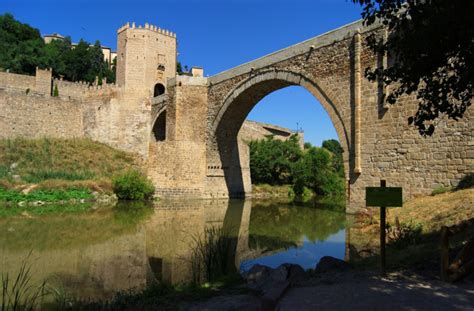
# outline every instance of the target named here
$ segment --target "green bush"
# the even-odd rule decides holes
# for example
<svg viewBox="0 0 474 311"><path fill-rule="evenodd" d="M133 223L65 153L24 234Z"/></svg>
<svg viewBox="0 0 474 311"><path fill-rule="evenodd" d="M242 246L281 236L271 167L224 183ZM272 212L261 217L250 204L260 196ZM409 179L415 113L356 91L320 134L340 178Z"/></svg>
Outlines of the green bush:
<svg viewBox="0 0 474 311"><path fill-rule="evenodd" d="M452 190L450 187L439 186L434 189L433 190L431 194L432 196L448 192Z"/></svg>
<svg viewBox="0 0 474 311"><path fill-rule="evenodd" d="M128 171L114 177L112 181L113 189L118 198L122 200L146 200L151 199L154 193L155 189L151 181L147 177L143 176L140 172L136 171Z"/></svg>
<svg viewBox="0 0 474 311"><path fill-rule="evenodd" d="M463 177L459 183L456 188L456 190L465 189L469 188L474 187L474 173L469 173Z"/></svg>

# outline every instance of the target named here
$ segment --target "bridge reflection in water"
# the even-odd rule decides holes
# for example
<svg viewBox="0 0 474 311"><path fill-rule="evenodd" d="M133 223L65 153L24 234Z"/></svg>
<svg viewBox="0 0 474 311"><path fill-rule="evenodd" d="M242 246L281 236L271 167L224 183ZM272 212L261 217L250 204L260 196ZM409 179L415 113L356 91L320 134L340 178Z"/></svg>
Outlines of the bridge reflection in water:
<svg viewBox="0 0 474 311"><path fill-rule="evenodd" d="M247 269L256 262L276 266L284 262L293 262L301 264L306 268L313 267L322 255L330 255L341 258L347 256L346 235L346 214L325 208L302 207L271 203L265 204L248 201L202 201L184 201L160 202L152 208L132 209L116 208L112 210L103 210L77 215L47 216L28 218L13 218L0 220L0 272L7 272L13 275L19 270L21 262L32 249L32 254L28 260L33 266L33 283L46 279L74 297L90 299L110 299L114 293L132 288L140 289L157 280L168 283L189 282L192 274L190 260L193 241L205 233L206 228L217 227L231 234L234 251L230 256L237 268Z"/></svg>

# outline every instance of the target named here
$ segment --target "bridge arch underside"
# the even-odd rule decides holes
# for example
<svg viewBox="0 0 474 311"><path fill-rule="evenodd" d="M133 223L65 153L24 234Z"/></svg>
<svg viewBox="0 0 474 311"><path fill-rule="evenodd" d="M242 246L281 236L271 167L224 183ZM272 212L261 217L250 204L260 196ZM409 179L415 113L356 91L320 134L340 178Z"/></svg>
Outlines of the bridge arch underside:
<svg viewBox="0 0 474 311"><path fill-rule="evenodd" d="M238 133L248 114L264 97L273 92L289 86L301 86L311 93L321 104L328 114L335 128L344 151L343 155L346 175L350 166L350 124L346 124L337 106L317 84L309 79L297 73L286 71L271 70L254 75L244 80L228 94L212 123L208 143L208 176L209 188L215 190L220 188L214 180L220 178L226 185L221 185L220 190L228 193L228 197L241 197L251 194L251 185L248 152L249 152L247 145L238 139Z"/></svg>

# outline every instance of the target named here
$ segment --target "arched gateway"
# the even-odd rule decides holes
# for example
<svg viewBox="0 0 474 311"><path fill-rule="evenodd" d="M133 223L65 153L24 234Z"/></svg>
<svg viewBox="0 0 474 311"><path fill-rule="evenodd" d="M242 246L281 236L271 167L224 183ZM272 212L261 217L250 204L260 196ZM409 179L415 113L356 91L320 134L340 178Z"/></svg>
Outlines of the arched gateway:
<svg viewBox="0 0 474 311"><path fill-rule="evenodd" d="M244 196L250 192L251 181L249 175L240 173L247 161L240 156L241 149L238 145L237 135L248 114L261 99L274 91L290 86L301 86L310 92L323 106L328 113L335 127L344 151L343 155L346 165L346 172L349 167L350 142L348 135L350 131L350 123L346 126L338 107L330 97L313 81L301 74L289 71L273 69L260 71L239 82L224 98L220 107L211 124L207 143L209 147L207 151L208 167L221 167L226 183L227 190L230 196Z"/></svg>
<svg viewBox="0 0 474 311"><path fill-rule="evenodd" d="M342 146L347 186L348 212L357 212L365 205L364 190L366 186L377 186L382 178L387 180L388 186L403 186L405 199L418 194L426 194L439 185L455 185L465 172L473 171L472 153L474 146L470 143L474 131L468 112L461 122L442 121L433 137L422 138L414 128L408 126L407 117L413 113L417 107L416 98L408 96L400 100L397 105L386 107L382 100L389 90L365 79L362 73L366 67L382 66L388 62L383 55L375 55L365 44L365 38L372 32L383 35L383 30L376 27L364 28L359 21L208 78L181 76L168 80L167 93L156 98L152 105L152 112L158 110L155 105L166 106L166 141L151 141L149 153L149 174L157 186L158 194L165 196L188 196L204 198L217 198L250 195L251 191L248 152L247 146L236 138L242 124L249 112L263 97L276 90L293 85L301 86L310 92L324 107L333 123Z"/></svg>

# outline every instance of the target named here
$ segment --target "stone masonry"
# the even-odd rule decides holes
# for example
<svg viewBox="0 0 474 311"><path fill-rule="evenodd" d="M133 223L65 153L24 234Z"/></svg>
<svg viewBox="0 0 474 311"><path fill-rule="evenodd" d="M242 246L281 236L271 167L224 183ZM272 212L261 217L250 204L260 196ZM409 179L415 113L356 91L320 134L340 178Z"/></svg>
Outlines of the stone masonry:
<svg viewBox="0 0 474 311"><path fill-rule="evenodd" d="M387 180L387 186L401 186L404 190L404 199L429 193L437 186L455 186L465 174L474 172L474 149L472 111L467 111L463 119L457 122L441 118L433 137L420 137L415 128L408 126L407 119L417 108L416 98L411 96L402 97L396 105L388 106L380 99L390 90L363 78L363 70L369 66L383 66L388 63L385 57L373 54L365 44L365 39L370 32L385 33L379 25L367 29L358 21L208 78L204 77L202 68L194 68L192 76L176 76L176 34L148 24L143 27L127 24L118 29L117 84L98 86L52 79L51 71L38 70L35 77L0 72L0 137L88 137L120 149L136 153L148 161L148 174L156 186L158 195L176 197L225 198L252 195L247 144L242 138L248 126L242 127L249 112L262 98L274 91L291 85L300 86L309 91L325 109L333 123L342 146L347 186L347 212L359 212L364 206L364 187L379 185L381 179ZM58 85L59 97L51 97L54 85Z"/></svg>

